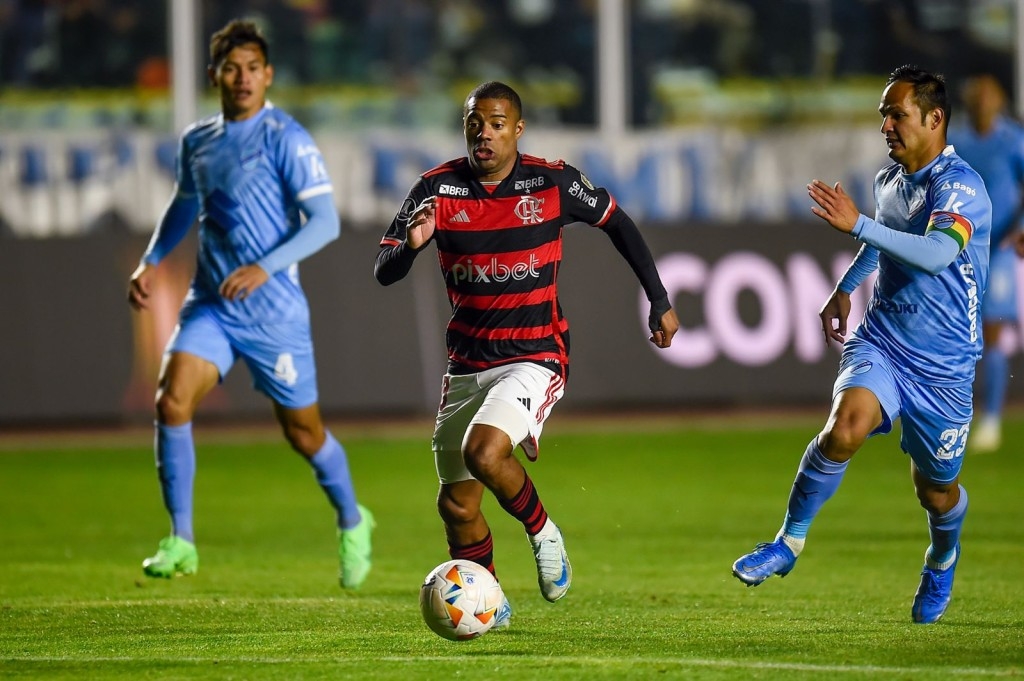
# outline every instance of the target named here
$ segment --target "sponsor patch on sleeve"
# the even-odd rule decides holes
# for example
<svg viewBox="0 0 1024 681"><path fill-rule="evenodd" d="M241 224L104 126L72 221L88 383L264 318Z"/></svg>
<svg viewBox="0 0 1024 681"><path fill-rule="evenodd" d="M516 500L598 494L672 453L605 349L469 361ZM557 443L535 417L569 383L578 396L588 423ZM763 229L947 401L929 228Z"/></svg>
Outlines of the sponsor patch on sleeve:
<svg viewBox="0 0 1024 681"><path fill-rule="evenodd" d="M414 212L416 208L416 204L411 197L407 197L397 216L397 220L403 223L407 223Z"/></svg>

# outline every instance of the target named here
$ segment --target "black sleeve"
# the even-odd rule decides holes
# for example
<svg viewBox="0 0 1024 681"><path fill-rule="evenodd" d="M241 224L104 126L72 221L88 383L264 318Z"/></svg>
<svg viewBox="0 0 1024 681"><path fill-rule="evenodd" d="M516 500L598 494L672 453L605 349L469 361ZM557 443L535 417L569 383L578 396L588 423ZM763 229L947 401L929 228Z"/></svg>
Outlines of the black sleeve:
<svg viewBox="0 0 1024 681"><path fill-rule="evenodd" d="M560 186L563 214L572 221L582 222L591 225L601 225L607 220L616 203L610 193L604 188L593 184L582 171L566 162L560 172L555 175Z"/></svg>
<svg viewBox="0 0 1024 681"><path fill-rule="evenodd" d="M413 249L404 241L396 246L388 245L382 245L376 257L374 269L374 276L380 284L387 286L400 280L407 275L419 250Z"/></svg>
<svg viewBox="0 0 1024 681"><path fill-rule="evenodd" d="M652 331L660 328L660 317L671 308L667 292L660 278L652 254L634 222L621 208L616 207L609 219L600 227L609 237L616 248L633 270L651 303L651 309L649 317L649 325Z"/></svg>
<svg viewBox="0 0 1024 681"><path fill-rule="evenodd" d="M380 243L381 247L375 259L374 276L380 284L387 286L400 280L407 275L418 252L427 246L430 241L418 250L410 248L406 241L406 231L409 219L423 200L428 196L430 189L421 177L411 189L400 210L390 224Z"/></svg>

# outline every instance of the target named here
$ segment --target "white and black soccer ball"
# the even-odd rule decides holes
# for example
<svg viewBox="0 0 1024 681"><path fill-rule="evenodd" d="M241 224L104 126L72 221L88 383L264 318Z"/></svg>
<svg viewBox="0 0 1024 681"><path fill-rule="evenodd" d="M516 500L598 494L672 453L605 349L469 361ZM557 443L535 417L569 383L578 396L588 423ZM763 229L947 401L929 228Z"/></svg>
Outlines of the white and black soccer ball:
<svg viewBox="0 0 1024 681"><path fill-rule="evenodd" d="M500 585L492 574L479 564L467 560L457 559L443 563L435 568L426 576L420 590L419 600L422 616L428 627L441 637L451 640L467 640L479 637L491 629L504 598Z"/></svg>

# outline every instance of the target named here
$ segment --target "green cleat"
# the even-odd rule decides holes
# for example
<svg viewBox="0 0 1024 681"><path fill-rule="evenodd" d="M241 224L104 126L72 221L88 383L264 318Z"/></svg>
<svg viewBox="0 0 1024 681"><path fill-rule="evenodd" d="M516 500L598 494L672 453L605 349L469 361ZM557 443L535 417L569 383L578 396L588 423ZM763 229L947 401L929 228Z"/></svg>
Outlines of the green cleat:
<svg viewBox="0 0 1024 681"><path fill-rule="evenodd" d="M182 538L175 536L170 536L161 540L155 555L144 560L142 565L144 573L150 577L171 578L178 574L185 575L191 575L196 573L198 569L198 553L194 544Z"/></svg>
<svg viewBox="0 0 1024 681"><path fill-rule="evenodd" d="M371 558L372 553L371 534L376 525L373 515L366 507L358 505L362 518L360 523L353 528L339 531L340 584L344 589L358 589L365 580L369 573L372 565Z"/></svg>

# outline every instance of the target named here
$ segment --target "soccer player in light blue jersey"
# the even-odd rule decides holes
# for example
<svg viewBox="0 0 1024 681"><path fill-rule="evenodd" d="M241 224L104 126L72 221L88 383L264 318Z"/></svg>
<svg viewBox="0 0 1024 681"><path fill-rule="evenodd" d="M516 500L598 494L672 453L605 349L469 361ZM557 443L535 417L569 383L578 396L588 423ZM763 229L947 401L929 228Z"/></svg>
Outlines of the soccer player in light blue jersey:
<svg viewBox="0 0 1024 681"><path fill-rule="evenodd" d="M897 417L901 418L901 448L910 456L912 478L919 501L927 513L930 542L912 608L912 621L929 624L941 618L949 604L969 497L958 481L972 415L972 384L982 345L979 304L987 283L992 207L982 178L945 143L950 112L944 77L905 65L890 74L880 102L881 128L893 163L882 169L874 179L875 219L862 215L838 182L832 187L816 179L808 187L815 215L864 244L819 315L826 341L845 343L829 416L823 430L808 443L792 487L783 524L774 541L763 543L733 563L733 575L749 586L757 586L772 575L786 576L795 565L814 517L838 488L850 460L869 437L890 432ZM875 269L879 272L864 319L846 340L851 292Z"/></svg>
<svg viewBox="0 0 1024 681"><path fill-rule="evenodd" d="M962 93L967 122L950 129L950 140L959 155L977 171L984 181L993 204L989 284L982 303L984 350L981 362L982 372L979 380L981 413L973 425L969 449L973 453L996 451L1001 445L1001 417L1010 378L1009 356L1001 344L1001 335L1018 323L1017 278L1017 258L1024 253L1024 233L1021 229L1022 209L1024 205L1024 127L1006 115L1006 95L998 80L987 73L969 78Z"/></svg>
<svg viewBox="0 0 1024 681"><path fill-rule="evenodd" d="M344 449L325 427L320 416L308 304L299 282L297 263L339 236L339 225L331 182L316 144L300 124L265 100L273 75L266 41L253 22L234 20L212 36L209 77L220 93L221 113L192 124L180 138L175 191L129 284L129 302L138 310L147 309L156 267L180 242L198 216L199 248L195 275L180 312L179 323L166 348L156 395L156 461L164 502L171 518L171 533L142 565L146 576L166 577L197 572L198 558L193 530L193 481L196 467L191 420L202 398L221 381L239 357L247 364L256 388L271 399L275 415L291 447L307 459L337 515L341 586L358 589L370 571L373 516L357 502Z"/></svg>

